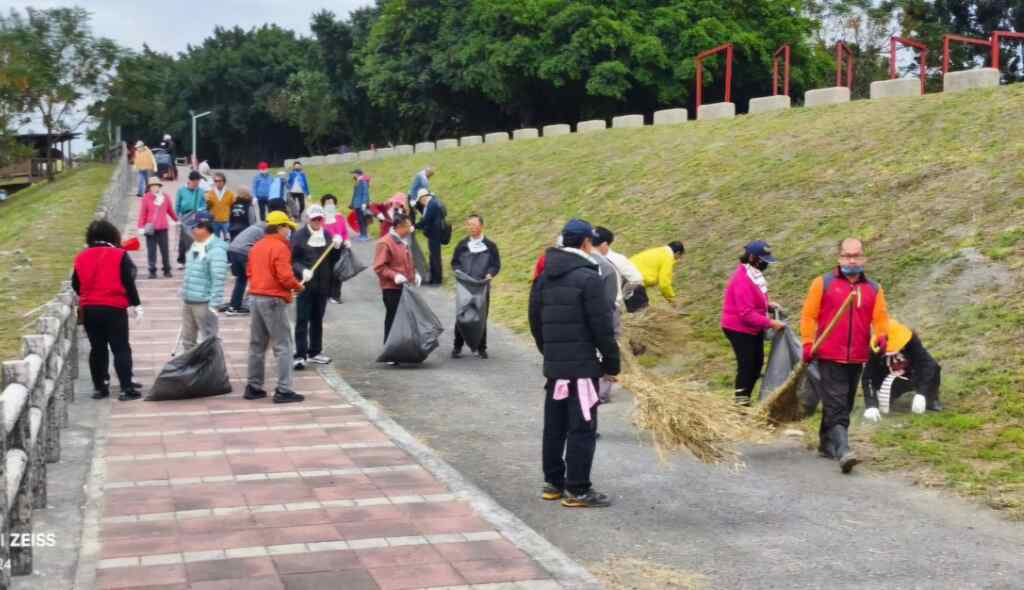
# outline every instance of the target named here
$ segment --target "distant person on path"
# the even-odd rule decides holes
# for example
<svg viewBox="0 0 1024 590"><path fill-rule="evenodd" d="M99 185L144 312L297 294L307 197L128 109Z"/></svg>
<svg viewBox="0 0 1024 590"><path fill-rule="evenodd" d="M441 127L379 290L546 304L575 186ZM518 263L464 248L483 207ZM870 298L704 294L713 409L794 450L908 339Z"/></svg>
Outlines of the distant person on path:
<svg viewBox="0 0 1024 590"><path fill-rule="evenodd" d="M205 192L198 186L202 176L197 171L191 171L185 185L180 187L177 191L174 210L180 222L177 261L179 270L183 270L185 263L185 254L192 245L191 231L194 227L196 214L206 211Z"/></svg>
<svg viewBox="0 0 1024 590"><path fill-rule="evenodd" d="M728 282L724 292L720 326L733 349L737 365L736 376L734 382L734 398L737 405L750 406L754 387L761 374L764 363L764 351L765 331L769 329L782 330L786 325L770 317L769 311L777 306L769 300L768 285L763 272L777 262L766 242L758 240L746 245L739 264Z"/></svg>
<svg viewBox="0 0 1024 590"><path fill-rule="evenodd" d="M222 172L216 172L213 176L214 188L206 193L207 209L213 217L214 221L215 235L224 240L230 240L229 230L231 211L235 198L234 193L226 189L226 175Z"/></svg>
<svg viewBox="0 0 1024 590"><path fill-rule="evenodd" d="M649 300L646 289L657 286L667 302L672 303L675 298L675 292L673 286L673 276L675 264L683 257L685 250L683 243L679 241L673 241L667 245L649 249L633 256L630 260L642 274L644 279L644 284L634 290L633 296L626 301L627 312L635 312L648 306Z"/></svg>
<svg viewBox="0 0 1024 590"><path fill-rule="evenodd" d="M269 172L269 164L261 161L258 165L258 172L253 178L251 191L258 204L259 210L259 221L265 220L268 208L268 202L270 198L271 189L274 179Z"/></svg>
<svg viewBox="0 0 1024 590"><path fill-rule="evenodd" d="M323 320L332 290L334 279L333 267L344 241L341 236L332 234L324 228L324 211L320 205L311 205L308 210L306 225L291 235L292 262L296 277L300 277L305 288L296 301L295 345L293 368L297 370L305 369L307 363L329 364L332 359L323 353ZM326 257L314 271L317 261L326 253ZM334 250L327 254L327 249Z"/></svg>
<svg viewBox="0 0 1024 590"><path fill-rule="evenodd" d="M264 388L265 366L265 354L268 347L272 346L277 365L277 385L273 399L274 403L302 402L305 397L292 391L292 339L287 306L292 302L292 292L302 292L305 287L296 279L293 271L289 238L291 231L298 227L283 211L268 212L264 237L253 246L249 254L247 272L252 300L247 380L244 398L250 400L265 398L267 394Z"/></svg>
<svg viewBox="0 0 1024 590"><path fill-rule="evenodd" d="M339 214L337 208L338 202L336 197L332 194L327 194L320 198L320 204L324 211L324 223L323 227L333 236L341 236L343 242L343 246L347 248L351 247L350 237L347 222L343 216ZM341 294L342 283L336 279L332 272L332 284L329 300L333 303L338 304L342 303Z"/></svg>
<svg viewBox="0 0 1024 590"><path fill-rule="evenodd" d="M156 173L157 169L157 165L154 156L148 147L139 139L135 145L135 151L133 161L133 167L137 173L138 179L137 197L142 197L145 193L148 187L148 181L151 175Z"/></svg>
<svg viewBox="0 0 1024 590"><path fill-rule="evenodd" d="M163 277L172 277L168 238L169 220L178 221L171 200L162 190L162 182L159 178L154 176L148 180L148 189L142 201L137 222L138 233L145 235L147 250L147 260L150 280L157 278L156 266L158 248L163 264Z"/></svg>
<svg viewBox="0 0 1024 590"><path fill-rule="evenodd" d="M193 243L186 257L186 266L182 285L183 305L181 338L184 351L188 351L201 341L217 336L219 332L218 309L222 302L225 281L228 267L227 254L227 244L214 234L213 218L207 212L197 215L196 225L192 231Z"/></svg>
<svg viewBox="0 0 1024 590"><path fill-rule="evenodd" d="M215 185L212 172L208 162L204 160L198 164L197 170L201 176L199 187L204 193L204 194L214 189Z"/></svg>
<svg viewBox="0 0 1024 590"><path fill-rule="evenodd" d="M879 348L877 336L873 336L871 342L871 355L864 369L862 379L865 407L864 418L871 422L879 422L882 414L888 414L891 402L909 391L915 392L911 407L913 413L920 414L926 411L938 412L943 410L939 397L941 381L941 367L925 347L917 333L890 317L887 335L887 348Z"/></svg>
<svg viewBox="0 0 1024 590"><path fill-rule="evenodd" d="M228 257L231 273L235 280L228 308L224 311L227 316L241 316L250 314L250 308L244 305L244 297L248 283L247 274L247 266L249 253L256 242L263 238L265 234L266 222L257 222L244 230L230 242L228 249Z"/></svg>
<svg viewBox="0 0 1024 590"><path fill-rule="evenodd" d="M352 176L354 184L352 197L350 202L349 209L355 212L359 233L359 241L368 241L368 220L366 219L369 214L368 209L371 200L370 193L370 184L371 178L358 168L352 171Z"/></svg>
<svg viewBox="0 0 1024 590"><path fill-rule="evenodd" d="M305 208L306 197L310 194L308 180L301 163L297 161L293 163L293 168L287 179L287 184L290 202L289 205L292 211L292 216L296 219L300 219Z"/></svg>
<svg viewBox="0 0 1024 590"><path fill-rule="evenodd" d="M250 226L258 222L257 206L253 201L252 195L247 187L239 187L238 191L233 200L230 211L229 222L229 234L231 241L243 231Z"/></svg>
<svg viewBox="0 0 1024 590"><path fill-rule="evenodd" d="M497 276L501 268L501 260L498 248L494 242L484 236L484 218L478 214L472 214L467 218L466 226L469 236L458 243L454 251L451 263L453 271L461 271L474 279L490 281ZM452 358L460 358L465 339L456 326L454 330L454 346L451 354ZM476 354L482 359L489 358L487 350L486 325ZM489 308L490 294L488 289L487 298Z"/></svg>
<svg viewBox="0 0 1024 590"><path fill-rule="evenodd" d="M420 286L422 279L415 270L411 250L405 240L412 230L411 220L403 215L397 215L390 233L376 242L375 251L372 267L378 278L386 311L384 326L384 339L386 343L405 284L413 281L416 286Z"/></svg>
<svg viewBox="0 0 1024 590"><path fill-rule="evenodd" d="M267 204L268 212L273 211L279 211L287 213L287 173L283 170L278 171L271 184L269 191L269 195Z"/></svg>
<svg viewBox="0 0 1024 590"><path fill-rule="evenodd" d="M823 409L819 435L819 452L826 457L839 460L842 473L849 473L860 461L849 447L848 428L863 365L870 358L870 342L873 329L880 349L887 349L888 341L889 319L884 291L879 284L867 278L865 271L866 258L862 242L855 238L847 238L840 243L838 266L812 282L804 304L801 319L801 333L803 344L803 359L807 364L816 359L821 377L819 387ZM812 353L813 344L842 307L845 301L853 293L853 304L816 353Z"/></svg>
<svg viewBox="0 0 1024 590"><path fill-rule="evenodd" d="M422 188L430 192L430 180L434 174L434 170L433 166L427 166L415 174L408 193L407 194L409 198L416 198ZM415 225L416 220L414 212L411 218Z"/></svg>
<svg viewBox="0 0 1024 590"><path fill-rule="evenodd" d="M544 270L532 287L529 304L529 323L536 346L544 357L545 395L543 449L543 469L545 481L541 497L546 500L561 500L564 507L605 507L611 504L608 496L593 489L590 477L597 437L598 382L602 377L614 381L620 370L619 350L615 339L612 312L596 262L590 255L596 235L591 224L574 218L562 230L563 247L548 249Z"/></svg>
<svg viewBox="0 0 1024 590"><path fill-rule="evenodd" d="M441 251L444 240L443 235L447 224L446 211L440 199L425 189L421 189L417 195L417 201L423 212L423 216L416 224L416 229L421 230L428 240L429 258L429 269L430 277L426 284L434 286L441 286L443 279L443 273Z"/></svg>

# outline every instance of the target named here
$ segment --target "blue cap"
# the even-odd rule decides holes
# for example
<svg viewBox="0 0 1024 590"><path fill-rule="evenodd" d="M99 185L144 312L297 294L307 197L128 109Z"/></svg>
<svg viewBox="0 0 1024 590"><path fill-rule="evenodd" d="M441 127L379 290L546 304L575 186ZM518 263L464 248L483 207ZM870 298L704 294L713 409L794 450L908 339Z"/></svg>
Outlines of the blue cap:
<svg viewBox="0 0 1024 590"><path fill-rule="evenodd" d="M598 237L592 225L588 222L578 219L571 219L563 228L561 234L563 238L574 237L594 238Z"/></svg>
<svg viewBox="0 0 1024 590"><path fill-rule="evenodd" d="M771 253L770 248L766 241L758 240L749 243L745 247L745 253L749 256L755 256L769 264L773 264L777 262L777 260Z"/></svg>
<svg viewBox="0 0 1024 590"><path fill-rule="evenodd" d="M196 213L194 218L196 224L203 223L214 223L214 219L213 215L205 211Z"/></svg>

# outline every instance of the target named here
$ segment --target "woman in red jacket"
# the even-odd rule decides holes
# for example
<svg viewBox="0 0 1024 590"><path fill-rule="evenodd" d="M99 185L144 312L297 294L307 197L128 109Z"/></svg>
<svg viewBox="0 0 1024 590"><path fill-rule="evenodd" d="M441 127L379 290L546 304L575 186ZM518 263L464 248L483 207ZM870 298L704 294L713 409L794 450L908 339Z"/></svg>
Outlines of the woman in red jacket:
<svg viewBox="0 0 1024 590"><path fill-rule="evenodd" d="M108 346L114 357L114 365L122 390L119 401L140 399L139 385L132 382L132 355L129 343L128 307L134 307L136 320L142 318L142 308L135 282L136 268L127 254L120 246L121 240L117 227L104 220L97 220L89 225L86 236L87 248L75 258L72 286L79 296L84 318L84 327L90 343L89 367L95 391L92 397L97 400L109 397L109 363Z"/></svg>

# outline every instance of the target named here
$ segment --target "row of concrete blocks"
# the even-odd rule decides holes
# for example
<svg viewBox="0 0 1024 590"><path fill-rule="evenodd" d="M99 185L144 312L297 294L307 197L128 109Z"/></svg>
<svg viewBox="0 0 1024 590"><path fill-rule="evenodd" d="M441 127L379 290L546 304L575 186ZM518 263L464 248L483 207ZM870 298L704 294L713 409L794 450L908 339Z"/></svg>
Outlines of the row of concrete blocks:
<svg viewBox="0 0 1024 590"><path fill-rule="evenodd" d="M468 146L499 143L572 134L571 126L567 124L545 125L540 132L533 128L515 130L511 133L501 132L428 142L342 154L309 157L303 160L307 165L338 164L431 152ZM947 73L944 77L944 92L999 86L1000 71L990 68ZM897 79L872 82L869 95L872 100L887 98L920 96L921 87L918 79ZM806 91L804 106L810 107L850 102L850 89L846 87L834 87ZM791 108L791 98L783 95L750 99L748 113L755 114ZM712 103L699 106L697 120L727 119L735 117L735 103ZM653 118L653 125L668 125L685 123L688 119L687 108L675 108L656 111ZM644 115L635 114L613 117L611 128L635 128L644 126ZM608 129L607 122L602 119L577 122L576 133L583 134ZM285 160L285 166L290 167L295 160Z"/></svg>

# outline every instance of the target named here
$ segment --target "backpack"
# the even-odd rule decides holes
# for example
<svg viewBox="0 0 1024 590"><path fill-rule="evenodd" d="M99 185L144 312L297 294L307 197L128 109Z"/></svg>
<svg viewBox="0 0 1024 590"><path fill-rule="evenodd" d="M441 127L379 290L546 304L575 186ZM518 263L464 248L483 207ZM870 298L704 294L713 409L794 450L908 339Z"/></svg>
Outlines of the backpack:
<svg viewBox="0 0 1024 590"><path fill-rule="evenodd" d="M441 231L440 240L443 245L447 245L450 244L453 232L453 226L448 222L447 215L447 210L443 203L438 202L441 208Z"/></svg>

